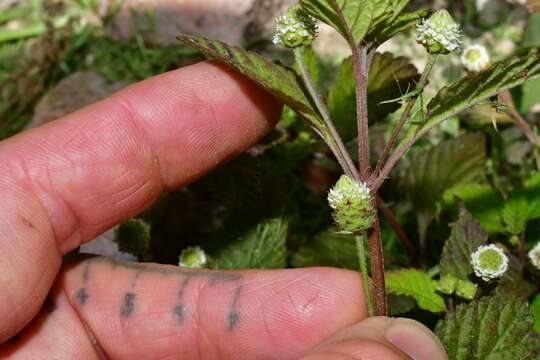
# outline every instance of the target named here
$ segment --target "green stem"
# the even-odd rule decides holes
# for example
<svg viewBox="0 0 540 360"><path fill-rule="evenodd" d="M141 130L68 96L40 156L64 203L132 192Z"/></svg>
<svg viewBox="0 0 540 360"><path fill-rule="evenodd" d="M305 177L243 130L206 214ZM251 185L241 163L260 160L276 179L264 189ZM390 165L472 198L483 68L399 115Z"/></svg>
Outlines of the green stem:
<svg viewBox="0 0 540 360"><path fill-rule="evenodd" d="M374 310L372 301L371 296L371 289L369 281L368 269L367 264L367 256L365 248L366 233L355 236L358 255L361 275L362 276L364 296L368 311L369 317L374 316Z"/></svg>
<svg viewBox="0 0 540 360"><path fill-rule="evenodd" d="M327 108L317 91L315 86L304 62L303 51L303 47L293 49L295 60L298 66L306 87L322 118L329 133L331 139L327 139L326 134L320 134L327 143L333 152L344 171L347 175L357 179L359 178L358 172L348 152L331 119Z"/></svg>
<svg viewBox="0 0 540 360"><path fill-rule="evenodd" d="M400 133L407 120L409 119L410 114L418 99L428 82L432 71L437 59L437 55L430 55L419 82L415 90L414 90L417 94L409 98L406 102L405 108L398 122L392 131L391 136L384 149L382 154L378 160L370 182L373 182L380 174L382 169L385 164L392 149L396 143Z"/></svg>

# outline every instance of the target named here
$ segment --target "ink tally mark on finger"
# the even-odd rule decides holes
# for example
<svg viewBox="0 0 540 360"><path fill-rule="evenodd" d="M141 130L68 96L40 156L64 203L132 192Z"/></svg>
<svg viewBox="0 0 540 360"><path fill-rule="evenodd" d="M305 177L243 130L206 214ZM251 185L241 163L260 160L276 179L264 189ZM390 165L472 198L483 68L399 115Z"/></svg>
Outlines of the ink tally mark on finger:
<svg viewBox="0 0 540 360"><path fill-rule="evenodd" d="M178 325L182 325L184 322L186 310L186 306L182 303L183 301L184 293L192 277L188 276L186 276L183 280L179 291L178 292L178 304L174 306L173 311L173 315L176 319Z"/></svg>
<svg viewBox="0 0 540 360"><path fill-rule="evenodd" d="M233 331L238 325L240 320L240 316L238 310L238 304L242 288L242 284L235 289L235 290L232 301L230 311L229 309L228 318L228 329L229 331Z"/></svg>
<svg viewBox="0 0 540 360"><path fill-rule="evenodd" d="M88 292L86 288L86 285L89 279L90 271L90 266L91 262L89 261L85 261L83 270L82 274L82 278L83 286L77 291L76 295L75 295L80 305L84 305L87 303L89 296Z"/></svg>
<svg viewBox="0 0 540 360"><path fill-rule="evenodd" d="M128 318L133 314L135 307L135 305L136 293L131 292L127 292L124 297L124 301L121 313L122 317L127 319Z"/></svg>

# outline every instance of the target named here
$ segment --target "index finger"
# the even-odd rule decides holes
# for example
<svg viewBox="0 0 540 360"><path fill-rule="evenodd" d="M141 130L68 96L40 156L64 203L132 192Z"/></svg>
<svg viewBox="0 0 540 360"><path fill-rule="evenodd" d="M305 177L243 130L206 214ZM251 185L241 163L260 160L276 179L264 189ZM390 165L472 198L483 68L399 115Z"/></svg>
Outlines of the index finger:
<svg viewBox="0 0 540 360"><path fill-rule="evenodd" d="M102 101L48 125L19 135L0 143L0 229L0 247L3 251L0 261L0 288L9 290L0 292L0 318L5 319L0 326L0 342L17 332L38 310L60 266L61 255L123 220L138 213L150 204L162 191L186 184L252 145L272 128L282 108L271 96L240 76L220 66L210 63L202 63L164 74L132 86Z"/></svg>

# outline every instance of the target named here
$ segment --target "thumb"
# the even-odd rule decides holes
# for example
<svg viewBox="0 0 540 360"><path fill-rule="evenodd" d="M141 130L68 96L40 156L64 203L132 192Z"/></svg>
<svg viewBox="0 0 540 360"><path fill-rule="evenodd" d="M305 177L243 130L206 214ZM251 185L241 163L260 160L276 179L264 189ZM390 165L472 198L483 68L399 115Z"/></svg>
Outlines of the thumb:
<svg viewBox="0 0 540 360"><path fill-rule="evenodd" d="M399 360L403 359L424 360L444 360L448 359L444 350L437 337L426 327L420 323L413 320L402 318L372 317L339 331L330 338L319 345L301 360L324 360L328 359L337 360L370 359Z"/></svg>

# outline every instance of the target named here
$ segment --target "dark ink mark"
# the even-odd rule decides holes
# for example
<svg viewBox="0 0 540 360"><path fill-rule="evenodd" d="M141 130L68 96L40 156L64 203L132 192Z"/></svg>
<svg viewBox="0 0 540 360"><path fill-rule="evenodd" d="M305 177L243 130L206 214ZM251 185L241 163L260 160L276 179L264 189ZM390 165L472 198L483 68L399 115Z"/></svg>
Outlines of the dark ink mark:
<svg viewBox="0 0 540 360"><path fill-rule="evenodd" d="M126 292L124 299L124 303L121 314L124 318L128 318L133 312L134 311L136 294L134 293L128 292L127 294Z"/></svg>
<svg viewBox="0 0 540 360"><path fill-rule="evenodd" d="M81 305L85 305L89 297L89 295L87 292L86 288L80 288L76 295L76 297Z"/></svg>
<svg viewBox="0 0 540 360"><path fill-rule="evenodd" d="M242 291L242 287L241 285L236 288L231 305L231 308L228 314L228 330L231 331L238 325L240 320L240 316L238 310L238 302L240 297L241 289Z"/></svg>
<svg viewBox="0 0 540 360"><path fill-rule="evenodd" d="M56 303L49 297L47 297L43 305L43 310L49 314L53 313L58 307Z"/></svg>
<svg viewBox="0 0 540 360"><path fill-rule="evenodd" d="M226 273L219 272L215 273L211 273L206 275L210 275L210 280L209 285L214 285L218 283L227 282L232 282L237 281L241 279L241 276L236 274L230 274Z"/></svg>
<svg viewBox="0 0 540 360"><path fill-rule="evenodd" d="M86 261L84 267L82 275L83 282L85 285L88 281L89 277L90 261Z"/></svg>
<svg viewBox="0 0 540 360"><path fill-rule="evenodd" d="M184 321L186 309L185 305L181 304L177 304L173 309L173 313L176 318L177 322L178 325L182 325Z"/></svg>
<svg viewBox="0 0 540 360"><path fill-rule="evenodd" d="M191 277L185 277L183 281L180 289L178 293L178 298L181 300L183 297L183 295L191 279Z"/></svg>
<svg viewBox="0 0 540 360"><path fill-rule="evenodd" d="M131 285L132 285L133 288L135 288L137 284L137 282L139 278L143 272L143 270L142 269L135 271L135 275Z"/></svg>

